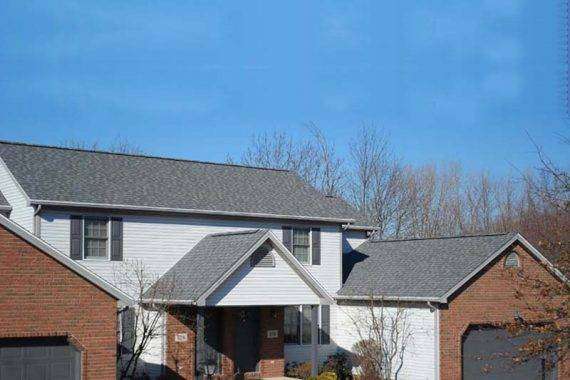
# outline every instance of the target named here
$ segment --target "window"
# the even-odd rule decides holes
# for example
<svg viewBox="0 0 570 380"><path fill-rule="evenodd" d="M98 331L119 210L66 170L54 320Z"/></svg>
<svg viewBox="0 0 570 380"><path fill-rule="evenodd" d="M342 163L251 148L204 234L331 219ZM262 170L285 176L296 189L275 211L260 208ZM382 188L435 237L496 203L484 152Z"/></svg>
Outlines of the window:
<svg viewBox="0 0 570 380"><path fill-rule="evenodd" d="M301 263L306 264L310 264L310 229L293 229L293 240L292 244L293 248L293 254Z"/></svg>
<svg viewBox="0 0 570 380"><path fill-rule="evenodd" d="M287 306L284 310L284 343L293 344L298 344L299 342L300 326L299 321L300 315L298 306Z"/></svg>
<svg viewBox="0 0 570 380"><path fill-rule="evenodd" d="M320 320L319 339L319 343L323 345L330 344L330 305L322 305L320 308Z"/></svg>
<svg viewBox="0 0 570 380"><path fill-rule="evenodd" d="M504 264L505 268L516 268L520 267L519 258L516 252L512 251L506 256Z"/></svg>
<svg viewBox="0 0 570 380"><path fill-rule="evenodd" d="M287 344L295 344L310 345L312 342L312 334L311 325L312 317L310 304L301 306L286 306L284 312L284 342ZM320 313L319 334L319 344L325 345L330 344L330 306L324 305L319 308Z"/></svg>
<svg viewBox="0 0 570 380"><path fill-rule="evenodd" d="M108 248L108 223L107 219L95 218L84 218L84 258L105 259L109 256L107 254Z"/></svg>
<svg viewBox="0 0 570 380"><path fill-rule="evenodd" d="M311 306L307 305L303 305L301 311L302 309L302 313L301 336L301 344L306 345L311 345L311 320L312 322L311 313Z"/></svg>

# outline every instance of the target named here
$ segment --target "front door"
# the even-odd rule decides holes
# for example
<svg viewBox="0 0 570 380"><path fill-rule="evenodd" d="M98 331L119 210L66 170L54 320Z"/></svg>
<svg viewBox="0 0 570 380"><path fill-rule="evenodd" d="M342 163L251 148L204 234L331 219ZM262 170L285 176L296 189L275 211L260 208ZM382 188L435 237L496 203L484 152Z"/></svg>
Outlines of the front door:
<svg viewBox="0 0 570 380"><path fill-rule="evenodd" d="M256 372L259 359L259 308L253 307L245 307L238 310L237 315L235 329L235 360L236 372L242 374L248 372Z"/></svg>

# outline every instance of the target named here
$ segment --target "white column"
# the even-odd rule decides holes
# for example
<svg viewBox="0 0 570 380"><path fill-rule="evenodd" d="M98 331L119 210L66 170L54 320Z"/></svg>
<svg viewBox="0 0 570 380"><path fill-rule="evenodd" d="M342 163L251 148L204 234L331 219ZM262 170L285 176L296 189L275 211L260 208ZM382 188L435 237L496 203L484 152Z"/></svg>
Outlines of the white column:
<svg viewBox="0 0 570 380"><path fill-rule="evenodd" d="M311 376L318 376L318 343L319 339L318 334L318 305L312 305L311 308L311 366L312 364L311 371Z"/></svg>

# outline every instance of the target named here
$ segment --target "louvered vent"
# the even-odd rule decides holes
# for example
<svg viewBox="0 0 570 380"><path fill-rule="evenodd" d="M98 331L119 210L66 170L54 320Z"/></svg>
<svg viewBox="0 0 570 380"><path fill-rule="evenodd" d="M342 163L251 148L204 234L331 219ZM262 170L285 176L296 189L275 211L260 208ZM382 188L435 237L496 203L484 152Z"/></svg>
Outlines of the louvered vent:
<svg viewBox="0 0 570 380"><path fill-rule="evenodd" d="M271 247L267 246L262 246L253 253L250 260L250 267L275 267L275 260L273 255L271 251Z"/></svg>
<svg viewBox="0 0 570 380"><path fill-rule="evenodd" d="M516 268L520 266L518 255L513 251L508 254L505 259L505 264L504 264L506 268Z"/></svg>

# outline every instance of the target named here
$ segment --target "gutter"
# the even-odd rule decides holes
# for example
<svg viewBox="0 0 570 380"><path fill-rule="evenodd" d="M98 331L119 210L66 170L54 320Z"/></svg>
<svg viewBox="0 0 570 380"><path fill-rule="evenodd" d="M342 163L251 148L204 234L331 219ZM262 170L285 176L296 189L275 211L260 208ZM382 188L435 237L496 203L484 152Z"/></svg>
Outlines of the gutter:
<svg viewBox="0 0 570 380"><path fill-rule="evenodd" d="M348 223L350 224L345 224L341 227L345 230L365 231L375 231L379 229L380 228L376 226L356 225L352 224Z"/></svg>
<svg viewBox="0 0 570 380"><path fill-rule="evenodd" d="M215 215L220 216L229 216L274 219L296 220L305 221L318 221L336 223L352 223L355 219L312 216L294 215L269 214L265 213L255 213L211 210L191 209L145 206L139 206L116 204L105 204L99 203L77 202L59 201L31 199L30 204L49 206L97 208L122 210L143 211L165 212L185 214Z"/></svg>
<svg viewBox="0 0 570 380"><path fill-rule="evenodd" d="M361 296L354 296L338 295L333 298L340 300L360 300L365 301L376 300L380 301L381 300L394 301L417 302L427 302L428 304L433 303L447 303L446 299L441 298L421 297L406 297L408 296L401 297L387 296L389 297Z"/></svg>

